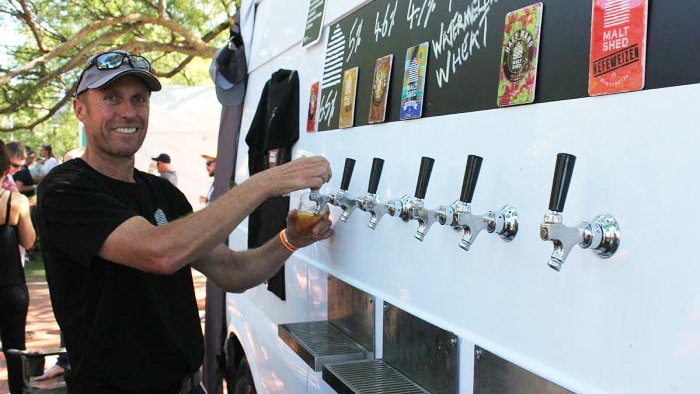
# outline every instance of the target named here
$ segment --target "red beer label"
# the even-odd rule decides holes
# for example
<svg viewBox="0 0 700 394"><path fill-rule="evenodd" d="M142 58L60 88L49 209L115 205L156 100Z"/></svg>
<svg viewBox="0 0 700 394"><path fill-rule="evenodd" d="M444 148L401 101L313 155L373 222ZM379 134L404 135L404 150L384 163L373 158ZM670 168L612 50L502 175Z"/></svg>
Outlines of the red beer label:
<svg viewBox="0 0 700 394"><path fill-rule="evenodd" d="M640 90L644 87L648 0L593 0L588 91L591 96L630 91Z"/></svg>

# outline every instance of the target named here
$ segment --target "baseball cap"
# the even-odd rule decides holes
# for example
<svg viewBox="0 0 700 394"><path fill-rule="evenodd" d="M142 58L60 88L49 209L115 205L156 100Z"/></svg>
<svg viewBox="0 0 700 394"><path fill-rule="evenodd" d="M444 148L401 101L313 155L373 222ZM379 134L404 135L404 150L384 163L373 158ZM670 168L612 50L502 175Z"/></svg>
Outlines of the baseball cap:
<svg viewBox="0 0 700 394"><path fill-rule="evenodd" d="M169 155L165 153L162 153L157 156L157 157L151 159L157 162L170 163L171 161L171 159Z"/></svg>
<svg viewBox="0 0 700 394"><path fill-rule="evenodd" d="M152 91L159 91L162 87L159 81L155 75L151 73L151 67L149 62L144 58L138 55L135 55L123 50L116 50L98 54L92 57L88 60L88 64L81 75L79 83L75 93L76 96L89 89L98 89L125 75L133 75L140 78L147 86Z"/></svg>
<svg viewBox="0 0 700 394"><path fill-rule="evenodd" d="M210 77L214 81L217 98L222 105L229 106L234 106L240 104L243 99L245 91L245 82L247 71L247 65L243 46L238 47L230 43L217 51L211 64L209 70Z"/></svg>
<svg viewBox="0 0 700 394"><path fill-rule="evenodd" d="M214 160L214 162L217 158L217 154L216 151L210 151L200 155L200 156L206 160Z"/></svg>

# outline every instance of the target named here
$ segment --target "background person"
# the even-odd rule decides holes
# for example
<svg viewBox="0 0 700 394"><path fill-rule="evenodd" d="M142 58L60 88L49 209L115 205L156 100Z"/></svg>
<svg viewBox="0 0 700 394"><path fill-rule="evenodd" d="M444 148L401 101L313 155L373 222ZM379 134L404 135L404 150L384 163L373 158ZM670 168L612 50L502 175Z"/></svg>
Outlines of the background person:
<svg viewBox="0 0 700 394"><path fill-rule="evenodd" d="M35 183L29 167L33 164L35 156L34 151L28 148L25 148L26 155L24 163L20 168L13 176L18 189L24 195L29 199L30 205L34 205L36 201L34 197L35 195Z"/></svg>
<svg viewBox="0 0 700 394"><path fill-rule="evenodd" d="M20 193L2 189L0 193L0 338L7 365L9 387L12 394L23 394L23 377L21 361L18 356L8 354L9 349L25 350L25 331L29 300L29 296L19 247L31 248L35 241L36 236L30 216L29 203L26 197ZM0 140L0 175L7 176L11 166L8 151L4 143Z"/></svg>
<svg viewBox="0 0 700 394"><path fill-rule="evenodd" d="M173 185L177 186L177 176L175 172L171 163L171 159L169 155L165 153L161 153L156 157L151 159L156 163L156 167L161 177L170 181Z"/></svg>
<svg viewBox="0 0 700 394"><path fill-rule="evenodd" d="M45 176L54 168L59 164L57 160L53 155L52 146L48 144L45 144L41 146L40 155L44 158L43 162L42 175Z"/></svg>
<svg viewBox="0 0 700 394"><path fill-rule="evenodd" d="M14 179L14 175L18 172L25 163L25 154L23 146L18 142L9 142L4 148L9 156L10 166L7 173L3 179L2 188L8 190L19 192L19 188Z"/></svg>
<svg viewBox="0 0 700 394"><path fill-rule="evenodd" d="M216 153L208 153L206 154L202 154L201 156L205 161L206 169L208 174L212 179L215 175L216 167ZM199 200L200 204L207 205L211 200L213 193L214 189L214 185L212 181L212 184L209 189L206 196L200 196Z"/></svg>
<svg viewBox="0 0 700 394"><path fill-rule="evenodd" d="M268 279L296 249L330 237L333 233L327 207L310 235L304 237L294 229L295 210L287 216L288 228L259 248L241 251L232 251L223 243L229 234L256 206L269 197L307 188L319 188L331 178L330 166L323 157L301 158L254 175L195 214L183 194L169 182L134 168L135 154L142 145L148 126L150 93L162 89L145 58L122 51L111 51L92 57L81 75L73 102L74 112L85 128L87 147L83 156L63 164L43 179L38 188L37 220L54 313L64 335L72 369L65 375L70 393L109 393L142 392L199 393L198 372L202 362L204 348L190 268L196 268L224 290L241 292Z"/></svg>

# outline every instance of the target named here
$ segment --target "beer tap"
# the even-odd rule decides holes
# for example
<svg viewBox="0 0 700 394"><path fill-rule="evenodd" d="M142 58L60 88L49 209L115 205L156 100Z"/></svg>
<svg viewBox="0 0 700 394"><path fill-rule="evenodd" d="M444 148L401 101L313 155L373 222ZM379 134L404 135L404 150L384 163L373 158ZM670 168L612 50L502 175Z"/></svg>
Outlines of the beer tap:
<svg viewBox="0 0 700 394"><path fill-rule="evenodd" d="M330 203L342 208L343 212L340 218L343 222L347 222L348 218L357 206L357 199L353 198L351 194L347 192L356 161L350 158L346 158L340 189L337 193L331 195Z"/></svg>
<svg viewBox="0 0 700 394"><path fill-rule="evenodd" d="M452 226L459 229L463 229L464 233L459 245L463 250L468 251L480 232L485 229L489 233L496 232L506 242L511 241L517 235L518 227L518 217L517 210L512 205L506 205L499 212L490 211L481 215L475 215L471 213L471 203L483 160L481 156L469 155L465 171L460 197L460 199L452 204L451 209L454 212Z"/></svg>
<svg viewBox="0 0 700 394"><path fill-rule="evenodd" d="M325 205L329 203L333 195L322 194L319 189L311 189L309 195L309 199L316 202L317 206L315 210L315 213L320 215Z"/></svg>
<svg viewBox="0 0 700 394"><path fill-rule="evenodd" d="M384 160L380 158L374 158L372 165L367 194L358 198L357 203L358 207L363 211L368 212L372 215L367 226L372 229L375 229L382 216L387 213L386 204L382 204L376 193L381 176Z"/></svg>
<svg viewBox="0 0 700 394"><path fill-rule="evenodd" d="M388 213L392 216L398 216L403 220L407 222L416 219L419 223L419 227L417 231L414 235L416 239L422 241L425 235L432 225L439 220L435 210L426 210L424 204L424 199L427 189L434 162L434 158L422 157L416 189L413 197L406 195L397 200L392 200L388 203L386 208Z"/></svg>
<svg viewBox="0 0 700 394"><path fill-rule="evenodd" d="M336 194L324 194L319 190L311 189L311 193L309 193L309 199L318 203L318 207L316 207L316 213L320 214L324 207L328 204L339 205L335 203L338 199ZM352 171L355 166L355 160L350 158L345 158L345 167L343 170L343 177L340 188L346 191L352 175ZM347 217L343 220L341 216L342 221L347 221ZM343 209L343 215L345 215L345 209Z"/></svg>
<svg viewBox="0 0 700 394"><path fill-rule="evenodd" d="M608 258L616 252L620 242L620 229L618 223L612 215L606 213L598 215L590 222L582 222L576 227L568 227L564 225L561 213L563 211L576 159L574 155L563 153L558 153L549 204L550 213L545 214L544 221L540 227L540 236L542 240L554 242L554 250L547 264L556 271L560 270L568 255L576 244L585 249L591 247L594 253L603 258Z"/></svg>

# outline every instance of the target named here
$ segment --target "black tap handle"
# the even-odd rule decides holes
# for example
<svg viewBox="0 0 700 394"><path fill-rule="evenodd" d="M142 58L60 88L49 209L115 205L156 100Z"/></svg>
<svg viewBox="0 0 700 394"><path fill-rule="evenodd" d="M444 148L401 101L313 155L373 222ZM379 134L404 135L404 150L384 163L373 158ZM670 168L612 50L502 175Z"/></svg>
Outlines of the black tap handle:
<svg viewBox="0 0 700 394"><path fill-rule="evenodd" d="M565 204L570 183L572 176L576 158L574 155L563 153L558 153L557 158L549 204L549 210L556 212L562 212Z"/></svg>
<svg viewBox="0 0 700 394"><path fill-rule="evenodd" d="M344 191L348 190L354 167L356 161L351 158L346 158L345 163L340 189Z"/></svg>
<svg viewBox="0 0 700 394"><path fill-rule="evenodd" d="M382 171L384 162L384 160L380 158L374 158L373 160L370 177L368 188L368 193L372 194L376 194Z"/></svg>
<svg viewBox="0 0 700 394"><path fill-rule="evenodd" d="M460 201L464 202L468 204L471 203L480 171L480 169L483 159L482 157L475 155L469 155L465 170L463 182L460 197Z"/></svg>
<svg viewBox="0 0 700 394"><path fill-rule="evenodd" d="M425 196L430 178L434 162L434 159L429 157L422 157L421 162L417 184L415 192L415 197L422 200Z"/></svg>

